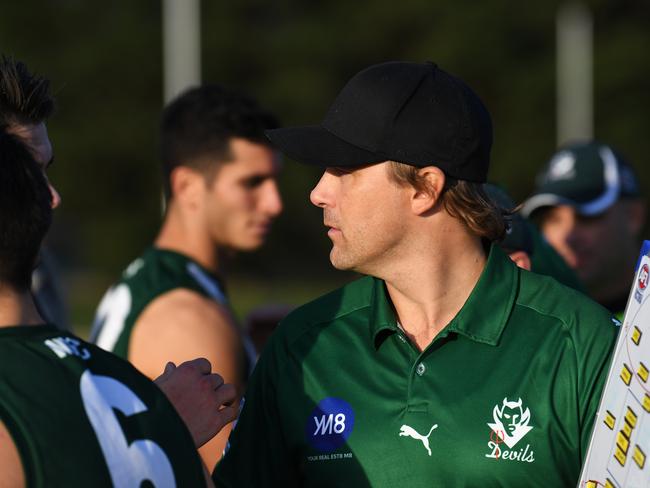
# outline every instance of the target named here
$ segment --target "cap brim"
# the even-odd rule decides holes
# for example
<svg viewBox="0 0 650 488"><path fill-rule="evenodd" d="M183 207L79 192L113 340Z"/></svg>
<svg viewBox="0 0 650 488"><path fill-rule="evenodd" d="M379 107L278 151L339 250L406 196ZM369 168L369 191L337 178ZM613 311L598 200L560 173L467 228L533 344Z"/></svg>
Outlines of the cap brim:
<svg viewBox="0 0 650 488"><path fill-rule="evenodd" d="M565 204L570 204L574 203L557 195L548 193L535 194L523 203L520 212L524 218L530 218L534 212L544 207L550 207Z"/></svg>
<svg viewBox="0 0 650 488"><path fill-rule="evenodd" d="M279 148L285 155L292 159L302 163L324 167L343 166L359 166L381 162L387 159L372 152L353 145L341 139L320 126L304 126L275 129L265 131L267 136L275 146Z"/></svg>
<svg viewBox="0 0 650 488"><path fill-rule="evenodd" d="M608 209L614 201L609 198L605 199L601 198L588 202L577 202L565 197L550 193L541 193L531 197L523 204L520 212L526 218L530 218L536 211L546 207L551 207L563 205L569 206L575 209L578 214L587 217L599 215Z"/></svg>

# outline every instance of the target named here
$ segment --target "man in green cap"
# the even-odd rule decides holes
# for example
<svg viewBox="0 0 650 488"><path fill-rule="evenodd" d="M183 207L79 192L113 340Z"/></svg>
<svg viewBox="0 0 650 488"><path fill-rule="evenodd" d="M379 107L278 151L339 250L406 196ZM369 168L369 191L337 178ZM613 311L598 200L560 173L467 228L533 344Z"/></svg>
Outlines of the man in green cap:
<svg viewBox="0 0 650 488"><path fill-rule="evenodd" d="M496 204L509 214L507 218L509 225L504 238L498 242L500 246L519 267L536 273L553 277L561 283L565 285L584 292L584 288L574 272L557 252L546 240L529 220L524 218L519 211L515 212L516 206L509 194L501 187L495 184L486 184L485 188L488 195Z"/></svg>
<svg viewBox="0 0 650 488"><path fill-rule="evenodd" d="M339 94L320 125L266 131L272 141L293 160L324 167L324 174L310 195L312 203L321 208L332 246L329 259L336 268L356 271L366 276L293 311L280 325L269 342L251 378L242 413L229 441L230 447L213 475L218 486L338 486L413 487L456 486L507 487L576 485L617 331L609 312L582 295L550 278L520 270L494 243L505 233L504 218L484 191L492 137L490 115L478 96L462 81L430 63L391 62L372 66L355 75Z"/></svg>
<svg viewBox="0 0 650 488"><path fill-rule="evenodd" d="M570 144L561 148L555 153L539 175L535 192L523 205L522 213L536 222L546 239L563 257L569 266L574 269L584 284L590 296L621 318L626 305L640 247L640 234L645 221L645 207L634 171L618 152L608 145L593 141Z"/></svg>

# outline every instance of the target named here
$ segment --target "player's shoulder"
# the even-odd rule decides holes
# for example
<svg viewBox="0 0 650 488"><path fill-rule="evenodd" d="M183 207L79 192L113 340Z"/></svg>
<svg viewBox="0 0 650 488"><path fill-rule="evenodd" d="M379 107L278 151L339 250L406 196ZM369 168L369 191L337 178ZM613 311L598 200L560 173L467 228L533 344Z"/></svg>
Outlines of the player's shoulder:
<svg viewBox="0 0 650 488"><path fill-rule="evenodd" d="M207 310L215 310L219 308L218 303L195 290L188 288L179 288L171 289L160 295L153 303L160 304L161 307L169 309L168 312L173 312L175 308L179 307L184 308L195 308L200 311Z"/></svg>
<svg viewBox="0 0 650 488"><path fill-rule="evenodd" d="M282 320L278 329L280 335L292 338L314 327L336 322L351 314L361 313L370 307L375 283L375 278L368 276L364 276L319 297L295 309Z"/></svg>
<svg viewBox="0 0 650 488"><path fill-rule="evenodd" d="M50 324L40 326L27 326L15 327L9 340L0 342L10 346L3 350L3 358L7 360L6 364L7 368L16 367L22 369L25 363L30 364L30 369L38 369L43 372L50 371L60 373L60 369L51 367L60 363L80 370L92 365L93 371L124 375L128 378L146 379L128 362L69 332L61 330Z"/></svg>
<svg viewBox="0 0 650 488"><path fill-rule="evenodd" d="M119 372L123 373L128 377L130 377L147 380L131 363L72 333L67 332L57 333L53 331L43 343L57 355L61 359L72 357L79 359L93 365L93 369L97 371L109 371L114 374Z"/></svg>
<svg viewBox="0 0 650 488"><path fill-rule="evenodd" d="M175 270L178 266L177 261L173 259L166 253L154 247L149 247L127 265L122 272L120 278L120 282L130 285L135 285L144 284L149 286L153 283L159 282L169 276L175 274Z"/></svg>
<svg viewBox="0 0 650 488"><path fill-rule="evenodd" d="M219 278L203 267L188 256L172 250L150 247L128 265L122 273L119 282L115 286L124 286L128 288L132 296L139 298L141 302L146 303L155 297L170 290L181 288L193 290L221 304L227 304L227 298Z"/></svg>
<svg viewBox="0 0 650 488"><path fill-rule="evenodd" d="M169 329L175 329L189 331L197 328L212 328L216 325L221 324L230 326L233 319L229 310L225 306L206 296L192 289L186 288L173 288L153 298L144 308L136 320L136 326L141 329L144 324L151 324L151 331L156 334Z"/></svg>
<svg viewBox="0 0 650 488"><path fill-rule="evenodd" d="M562 284L555 279L551 277L521 270L519 292L516 302L516 306L527 308L569 330L579 327L582 331L598 329L606 328L611 329L619 324L609 311L581 292Z"/></svg>

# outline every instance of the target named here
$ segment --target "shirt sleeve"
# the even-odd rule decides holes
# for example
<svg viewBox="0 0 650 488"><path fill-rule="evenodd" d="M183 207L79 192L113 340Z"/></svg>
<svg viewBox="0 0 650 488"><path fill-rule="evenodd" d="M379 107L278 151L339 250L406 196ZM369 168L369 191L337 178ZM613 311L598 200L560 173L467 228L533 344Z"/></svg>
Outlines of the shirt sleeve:
<svg viewBox="0 0 650 488"><path fill-rule="evenodd" d="M282 421L279 413L277 397L277 384L281 369L280 364L282 359L276 335L269 342L252 375L246 393L243 408L229 439L224 457L216 467L212 477L218 488L251 486L260 487L287 487L298 486L296 466L290 461L291 457L282 428Z"/></svg>

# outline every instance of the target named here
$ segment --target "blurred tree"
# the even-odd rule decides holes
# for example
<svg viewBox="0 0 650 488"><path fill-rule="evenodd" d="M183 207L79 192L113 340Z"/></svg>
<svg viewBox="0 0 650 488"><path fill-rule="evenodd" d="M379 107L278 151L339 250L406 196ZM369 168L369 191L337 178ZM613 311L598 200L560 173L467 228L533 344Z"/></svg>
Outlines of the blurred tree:
<svg viewBox="0 0 650 488"><path fill-rule="evenodd" d="M495 132L491 178L507 187L516 199L524 198L532 188L534 175L555 148L555 13L560 1L516 2L501 0L432 2L428 0L362 0L351 2L342 0L204 1L202 7L203 71L205 81L218 82L248 91L280 116L286 125L318 123L345 81L360 69L374 63L394 59L418 61L431 60L466 80L484 98L493 116ZM50 125L57 161L50 174L63 194L64 204L58 213L52 241L67 268L90 270L109 276L98 287L98 293L132 257L151 241L159 223L160 207L157 130L162 98L161 77L161 4L156 0L93 2L75 0L4 2L0 25L0 50L26 61L31 68L52 78L60 107ZM650 43L650 3L640 0L591 0L586 2L594 12L596 136L620 148L637 168L644 186L650 190L650 170L646 164L645 136L650 130L649 62L645 50ZM329 244L322 227L320 212L308 204L308 194L319 176L318 170L289 162L281 183L286 209L264 251L238 260L238 269L272 279L289 274L305 275L308 269L325 277Z"/></svg>

